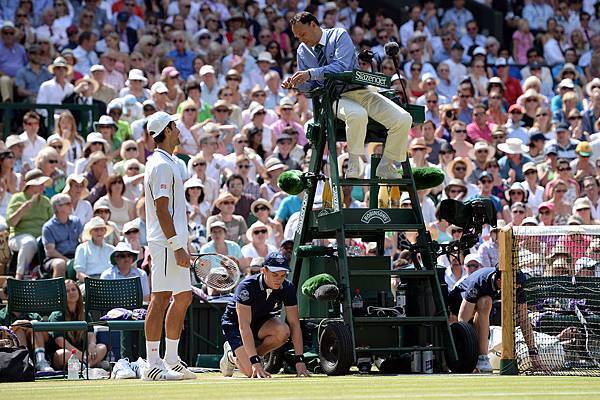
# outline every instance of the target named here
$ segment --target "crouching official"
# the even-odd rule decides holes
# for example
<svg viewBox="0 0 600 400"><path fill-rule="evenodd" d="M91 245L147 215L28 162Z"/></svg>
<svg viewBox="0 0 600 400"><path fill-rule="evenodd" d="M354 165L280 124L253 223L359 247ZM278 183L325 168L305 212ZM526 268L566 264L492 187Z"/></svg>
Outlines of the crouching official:
<svg viewBox="0 0 600 400"><path fill-rule="evenodd" d="M280 253L274 251L265 258L260 274L250 276L241 282L236 289L234 297L229 303L222 318L222 327L225 339L223 356L220 363L220 369L224 376L232 376L235 366L248 377L257 378L271 378L270 374L264 370L261 357L285 344L291 335L295 353L295 366L298 376L309 376L303 357L303 343L297 305L296 288L286 277L289 270L288 260ZM284 305L288 324L284 323L279 316L282 304Z"/></svg>

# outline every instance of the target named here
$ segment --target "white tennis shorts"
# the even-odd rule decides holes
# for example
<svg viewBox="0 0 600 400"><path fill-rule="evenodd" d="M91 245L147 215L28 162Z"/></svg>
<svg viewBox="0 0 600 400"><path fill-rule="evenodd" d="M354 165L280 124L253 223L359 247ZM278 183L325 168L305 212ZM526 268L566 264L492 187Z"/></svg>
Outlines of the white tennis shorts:
<svg viewBox="0 0 600 400"><path fill-rule="evenodd" d="M191 290L191 284L190 269L181 267L177 265L174 253L172 249L152 243L148 243L149 251L152 259L151 266L151 272L152 292L163 292L168 291L174 294Z"/></svg>

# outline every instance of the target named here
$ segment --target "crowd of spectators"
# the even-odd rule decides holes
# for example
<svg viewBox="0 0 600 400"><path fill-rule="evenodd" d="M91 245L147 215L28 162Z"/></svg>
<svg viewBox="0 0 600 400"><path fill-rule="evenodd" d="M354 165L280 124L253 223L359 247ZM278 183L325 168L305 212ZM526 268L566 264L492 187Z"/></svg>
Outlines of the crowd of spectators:
<svg viewBox="0 0 600 400"><path fill-rule="evenodd" d="M84 111L55 110L54 126L49 126L47 109L28 110L0 147L0 226L11 233L8 244L16 256L16 278L21 279L70 275L79 283L87 276L114 279L127 276L141 276L146 298L150 291L143 185L144 164L155 148L146 128L146 118L157 110L177 114L181 143L175 151L184 175L192 253L215 252L235 257L245 273L260 263L260 258L279 248L289 254L303 195L287 195L278 187L277 176L289 169L307 170L312 151L305 132L313 117L311 100L296 89L282 90L281 82L296 71L295 50L299 44L287 23L292 15L306 9L318 17L324 28L346 28L359 55L372 50L373 58L358 57L360 68L390 75L395 92L406 101L425 106L425 122L410 129L409 156L413 167L437 166L447 174L442 186L419 193L424 219L433 238L441 242L460 238L461 229L440 218L437 206L445 197L462 201L477 197L492 199L501 225L576 225L600 223L600 3L590 0L504 1L503 38L490 35L461 0L454 0L446 10L427 0L406 10L404 20L391 18L386 10L375 10L356 0L318 3L300 0L161 0L0 0L0 100L5 103L80 104L93 106L100 117L85 127ZM486 230L469 263L493 267L497 262L497 230ZM386 236L384 253L403 263L412 235L391 233ZM356 186L344 190L344 207L364 207L369 198L368 187ZM452 285L472 266L442 258L448 266L447 281ZM410 200L380 190L379 206L410 207ZM383 153L381 144L365 144L364 175L369 177L371 155ZM383 49L391 40L400 43L399 70ZM374 245L352 240L352 254L376 254ZM338 163L342 174L348 163L344 144L340 142ZM323 183L319 185L314 206L321 207ZM39 266L35 260L42 246L45 256Z"/></svg>

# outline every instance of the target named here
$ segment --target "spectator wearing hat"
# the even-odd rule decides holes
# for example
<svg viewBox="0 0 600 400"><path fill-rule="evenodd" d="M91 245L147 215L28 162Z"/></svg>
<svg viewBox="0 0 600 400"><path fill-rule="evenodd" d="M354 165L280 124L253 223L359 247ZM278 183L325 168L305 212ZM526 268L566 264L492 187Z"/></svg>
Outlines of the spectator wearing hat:
<svg viewBox="0 0 600 400"><path fill-rule="evenodd" d="M267 180L261 185L259 199L264 199L269 202L274 210L278 210L281 201L288 195L279 188L278 179L280 174L288 169L287 165L286 165L276 158L270 158L265 163Z"/></svg>
<svg viewBox="0 0 600 400"><path fill-rule="evenodd" d="M511 217L510 226L521 226L524 220L527 216L527 214L531 214L531 212L525 204L521 202L514 202L510 207L510 215Z"/></svg>
<svg viewBox="0 0 600 400"><path fill-rule="evenodd" d="M593 153L593 149L590 143L586 141L581 141L583 142L578 143L575 151L577 155L576 159L571 161L570 164L571 170L575 172L573 177L577 182L582 181L583 178L587 176L595 176L597 172L594 164L590 160Z"/></svg>
<svg viewBox="0 0 600 400"><path fill-rule="evenodd" d="M267 239L267 243L278 248L283 239L283 228L281 223L275 219L271 217L273 211L273 207L270 202L262 198L260 198L252 203L251 208L252 213L257 220L268 226L271 232Z"/></svg>
<svg viewBox="0 0 600 400"><path fill-rule="evenodd" d="M248 265L242 254L241 249L237 241L228 239L228 227L226 223L215 219L210 225L207 224L207 228L209 233L210 241L202 246L200 250L200 254L215 253L231 257L240 262L240 266L244 267Z"/></svg>
<svg viewBox="0 0 600 400"><path fill-rule="evenodd" d="M502 204L499 198L492 194L493 184L493 179L491 175L487 171L483 171L477 179L479 191L479 193L472 198L486 199L490 200L494 205L495 210L497 214L498 219L501 219L502 215Z"/></svg>
<svg viewBox="0 0 600 400"><path fill-rule="evenodd" d="M575 200L573 204L572 211L572 215L580 219L582 225L594 225L598 223L592 218L591 202L585 197L583 197Z"/></svg>
<svg viewBox="0 0 600 400"><path fill-rule="evenodd" d="M93 97L94 99L102 101L106 104L113 99L117 97L117 93L116 89L109 85L104 82L106 75L106 71L105 67L100 64L95 64L91 66L90 71L91 76L98 84L98 89L94 92Z"/></svg>
<svg viewBox="0 0 600 400"><path fill-rule="evenodd" d="M86 199L89 193L87 187L87 179L82 175L71 174L67 177L65 186L62 192L70 197L72 210L73 210L72 214L78 218L81 224L85 225L92 217L93 210L91 204Z"/></svg>
<svg viewBox="0 0 600 400"><path fill-rule="evenodd" d="M139 277L142 286L143 300L148 302L150 299L150 295L149 278L145 271L136 267L135 262L137 260L139 252L133 249L128 243L120 242L113 250L110 256L110 267L107 267L100 275L100 279L107 279L111 280L120 279L125 279Z"/></svg>
<svg viewBox="0 0 600 400"><path fill-rule="evenodd" d="M242 198L241 195L239 198L235 196L230 192L224 192L215 200L214 207L214 211L217 211L218 213L209 217L206 224L207 230L210 234L211 228L211 224L216 221L223 221L227 227L227 239L240 244L245 244L247 239L245 235L247 230L246 218L235 212L236 210L238 200ZM241 191L243 184L238 176L231 179L230 183L236 186L232 188L241 193ZM248 205L248 212L251 204L254 200L252 200Z"/></svg>
<svg viewBox="0 0 600 400"><path fill-rule="evenodd" d="M530 143L530 136L525 128L522 120L523 118L524 111L523 107L518 104L513 104L508 108L509 117L507 121L504 125L507 131L507 138L516 138L520 139L524 143Z"/></svg>
<svg viewBox="0 0 600 400"><path fill-rule="evenodd" d="M582 110L582 105L579 101L579 98L576 86L573 81L573 80L569 78L565 78L559 82L556 88L556 94L551 99L550 103L552 112L554 117L555 113L563 108L563 96L568 93L572 92L576 95L575 98L577 101L577 108ZM567 111L574 107L572 105Z"/></svg>
<svg viewBox="0 0 600 400"><path fill-rule="evenodd" d="M42 83L36 98L36 103L45 104L61 104L64 98L74 92L74 86L67 80L67 76L72 73L72 68L63 57L57 57L51 65L47 69L55 77ZM47 111L43 109L39 111L42 115L47 116Z"/></svg>
<svg viewBox="0 0 600 400"><path fill-rule="evenodd" d="M93 217L84 227L81 239L82 243L78 245L75 253L74 266L77 276L77 280L82 283L86 277L91 277L98 278L106 270L111 267L111 256L115 248L111 245L105 242L105 238L109 236L113 231L113 227L109 225L100 217Z"/></svg>
<svg viewBox="0 0 600 400"><path fill-rule="evenodd" d="M10 228L9 243L9 248L13 251L18 252L16 274L16 279L23 279L24 276L37 250L36 238L40 237L42 233L42 227L45 222L52 217L52 209L49 199L43 195L44 188L51 182L50 178L46 177L40 169L32 169L24 175L25 185L22 192L14 193L8 204L6 213L7 219L7 223Z"/></svg>
<svg viewBox="0 0 600 400"><path fill-rule="evenodd" d="M427 156L431 150L427 145L422 137L420 137L412 140L412 141L409 147L410 162L412 167L424 167L435 166L427 161Z"/></svg>
<svg viewBox="0 0 600 400"><path fill-rule="evenodd" d="M267 225L260 221L256 221L247 229L246 236L248 240L248 244L244 245L241 250L243 256L247 259L248 265L252 258L259 257L264 257L273 252L277 251L277 248L266 240L273 235L271 228Z"/></svg>
<svg viewBox="0 0 600 400"><path fill-rule="evenodd" d="M124 97L128 95L134 95L138 102L143 102L148 99L150 99L152 94L151 91L145 88L148 83L148 79L144 75L143 71L133 68L129 72L127 81L125 82L125 86L119 92L119 97ZM155 88L154 84L151 88ZM157 92L155 89L153 92Z"/></svg>
<svg viewBox="0 0 600 400"><path fill-rule="evenodd" d="M52 78L52 76L41 62L40 55L40 49L39 45L33 45L28 48L27 53L28 63L24 68L20 68L16 73L15 78L15 85L18 95L26 98L27 101L34 102L42 83Z"/></svg>
<svg viewBox="0 0 600 400"><path fill-rule="evenodd" d="M16 35L17 32L14 24L10 20L5 20L0 29L0 35L2 40L0 43L0 97L3 102L12 102L13 96L13 90L15 83L15 78L18 71L25 67L28 63L27 55L24 48L18 43Z"/></svg>
<svg viewBox="0 0 600 400"><path fill-rule="evenodd" d="M35 162L35 167L41 170L43 174L51 179L51 183L45 187L44 194L49 198L53 196L53 195L62 191L65 185L65 180L66 176L61 163L65 162L61 158L57 150L49 145L41 150L36 157ZM56 135L52 135L49 139L56 141L61 139Z"/></svg>
<svg viewBox="0 0 600 400"><path fill-rule="evenodd" d="M528 146L524 145L520 139L516 138L510 138L512 139L507 139L505 143L500 143L497 147L504 155L498 161L501 176L505 179L509 179L511 181L522 181L525 179L522 172L522 168L524 164L531 161L530 157L526 154L528 150Z"/></svg>
<svg viewBox="0 0 600 400"><path fill-rule="evenodd" d="M6 150L12 152L14 158L13 171L17 173L25 174L31 166L26 163L24 171L23 167L23 162L24 164L23 155L24 150L27 139L22 137L21 135L9 135L5 140Z"/></svg>
<svg viewBox="0 0 600 400"><path fill-rule="evenodd" d="M94 93L98 90L99 86L98 82L88 76L86 76L75 82L73 92L62 100L64 104L77 104L90 105L95 108L95 113L89 112L87 120L89 125L91 124L94 115L102 115L106 113L106 104L102 101L93 98ZM84 127L81 126L83 112L78 110L74 110L73 113L78 126L83 130ZM91 126L87 126L88 131Z"/></svg>
<svg viewBox="0 0 600 400"><path fill-rule="evenodd" d="M184 186L186 201L186 205L188 212L188 225L191 225L194 232L195 233L194 238L200 240L201 236L203 239L206 235L204 228L207 219L210 213L210 209L211 205L205 198L204 186L201 180L196 177L192 177L185 182Z"/></svg>
<svg viewBox="0 0 600 400"><path fill-rule="evenodd" d="M204 65L200 70L199 74L201 82L201 98L204 103L209 104L213 104L217 101L219 88L216 78L215 70L212 65Z"/></svg>
<svg viewBox="0 0 600 400"><path fill-rule="evenodd" d="M73 211L71 197L67 194L60 193L52 197L51 202L54 216L45 223L42 228L42 242L44 246L46 257L41 267L42 271L47 273L51 273L53 277L60 277L65 275L68 260L74 258L76 249L79 243L79 237L83 230L83 226L78 217L72 215Z"/></svg>
<svg viewBox="0 0 600 400"><path fill-rule="evenodd" d="M267 109L265 105L267 97L267 94L265 89L265 85L259 86L261 85L256 84L250 92L250 98L252 101L247 109L242 112L242 119L244 124L250 123L253 119L253 112L258 112L258 110L262 110L266 112L264 119L264 123L269 126L276 122L279 118L278 114L274 110L275 107Z"/></svg>
<svg viewBox="0 0 600 400"><path fill-rule="evenodd" d="M467 186L463 180L452 178L447 184L444 189L444 194L446 198L455 200L459 201L463 201L468 198L467 195Z"/></svg>
<svg viewBox="0 0 600 400"><path fill-rule="evenodd" d="M294 148L292 136L286 133L282 133L276 140L276 146L271 157L269 159L273 158L279 161L284 164L290 169L300 169L298 162L291 157L291 152Z"/></svg>

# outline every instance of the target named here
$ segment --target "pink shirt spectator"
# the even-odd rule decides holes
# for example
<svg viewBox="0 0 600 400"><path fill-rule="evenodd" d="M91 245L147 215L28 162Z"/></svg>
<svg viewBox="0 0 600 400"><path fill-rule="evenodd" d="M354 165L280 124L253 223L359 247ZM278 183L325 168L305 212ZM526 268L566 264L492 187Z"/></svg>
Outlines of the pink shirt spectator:
<svg viewBox="0 0 600 400"><path fill-rule="evenodd" d="M486 121L484 128L480 128L477 124L473 122L467 125L467 135L470 142L474 143L478 141L483 140L490 144L492 143L492 130L496 127L494 123L490 121Z"/></svg>
<svg viewBox="0 0 600 400"><path fill-rule="evenodd" d="M515 42L516 46L516 60L515 60L517 64L527 64L527 56L526 54L529 49L533 48L533 44L534 38L530 32L526 34L518 30L514 32L512 37Z"/></svg>

